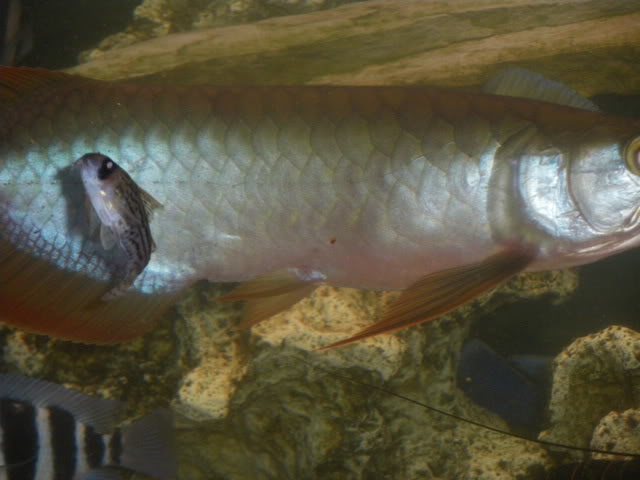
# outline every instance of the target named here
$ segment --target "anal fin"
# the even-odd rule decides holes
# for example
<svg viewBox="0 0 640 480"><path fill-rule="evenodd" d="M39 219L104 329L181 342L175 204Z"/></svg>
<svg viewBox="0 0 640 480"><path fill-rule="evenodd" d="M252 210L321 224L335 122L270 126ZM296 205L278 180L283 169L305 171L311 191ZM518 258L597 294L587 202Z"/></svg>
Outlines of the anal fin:
<svg viewBox="0 0 640 480"><path fill-rule="evenodd" d="M93 344L114 344L132 340L150 331L156 324L179 299L180 293L176 292L148 295L137 292L130 292L111 302L98 302L108 286L106 282L99 281L82 274L61 269L43 259L37 258L26 252L19 250L5 240L0 239L0 276L2 283L0 290L0 322L32 332L47 335L62 339Z"/></svg>
<svg viewBox="0 0 640 480"><path fill-rule="evenodd" d="M243 320L238 328L244 329L249 328L266 319L291 307L310 294L318 286L318 282L301 280L297 275L288 271L262 276L241 285L227 295L220 297L217 301L246 301L244 309Z"/></svg>
<svg viewBox="0 0 640 480"><path fill-rule="evenodd" d="M102 247L107 251L113 248L117 243L115 234L111 228L101 223L100 228L100 239Z"/></svg>
<svg viewBox="0 0 640 480"><path fill-rule="evenodd" d="M481 262L445 270L427 275L403 291L399 298L390 306L381 320L351 337L319 349L325 350L349 344L373 336L399 330L430 321L441 315L457 308L483 293L497 286L509 278L525 269L535 256L535 252L531 250L510 248L491 256Z"/></svg>

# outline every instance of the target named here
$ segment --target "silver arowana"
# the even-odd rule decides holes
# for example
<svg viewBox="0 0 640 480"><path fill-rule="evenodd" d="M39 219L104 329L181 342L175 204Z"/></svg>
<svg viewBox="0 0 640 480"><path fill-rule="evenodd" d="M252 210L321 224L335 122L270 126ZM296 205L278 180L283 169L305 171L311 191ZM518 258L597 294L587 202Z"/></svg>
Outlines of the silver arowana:
<svg viewBox="0 0 640 480"><path fill-rule="evenodd" d="M640 175L640 123L603 114L566 88L521 72L505 76L490 89L502 95L454 92L429 88L359 87L207 87L180 88L106 83L46 71L0 68L0 272L6 283L0 291L0 313L6 322L35 331L87 342L118 342L146 332L183 288L197 280L247 282L226 299L248 299L246 326L291 306L321 282L368 289L405 289L403 295L380 322L353 338L391 331L434 318L524 270L540 270L584 264L627 249L639 243ZM150 225L157 248L148 266L122 298L96 305L112 272L112 262L86 250L86 228L79 193L83 185L65 170L72 161L90 150L117 158L141 187L151 190L164 207ZM506 97L527 94L535 99Z"/></svg>

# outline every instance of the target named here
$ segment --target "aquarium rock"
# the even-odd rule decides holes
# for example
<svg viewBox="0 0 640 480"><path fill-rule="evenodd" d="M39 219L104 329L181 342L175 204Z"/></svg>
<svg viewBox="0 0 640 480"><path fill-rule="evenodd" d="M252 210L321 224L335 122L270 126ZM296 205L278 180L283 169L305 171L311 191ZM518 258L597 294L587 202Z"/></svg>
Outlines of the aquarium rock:
<svg viewBox="0 0 640 480"><path fill-rule="evenodd" d="M362 0L144 0L135 10L131 24L125 31L108 37L102 41L98 47L82 54L81 61L88 61L95 58L114 48L121 48L142 41L174 33L253 22L268 18L319 11Z"/></svg>
<svg viewBox="0 0 640 480"><path fill-rule="evenodd" d="M592 448L640 454L640 409L630 409L620 412L614 411L603 417L595 429L591 443ZM626 458L622 457L600 454L594 454L594 459L603 460L619 461Z"/></svg>
<svg viewBox="0 0 640 480"><path fill-rule="evenodd" d="M640 396L640 333L621 326L611 326L598 333L577 339L555 359L553 386L549 407L550 413L549 428L540 434L540 439L583 447L596 446L600 448L639 451L637 442L632 446L621 437L625 431L637 432L634 420L637 416L637 411L631 409L639 407L637 400ZM581 458L582 453L574 453L576 458Z"/></svg>
<svg viewBox="0 0 640 480"><path fill-rule="evenodd" d="M241 306L214 301L229 288L200 284L191 291L171 319L140 340L118 347L96 347L57 341L5 328L4 370L56 381L89 393L130 401L132 416L139 416L159 405L171 403L179 418L178 444L181 478L188 480L223 479L254 479L256 471L264 472L264 478L355 478L384 474L391 478L416 478L440 471L444 478L462 478L473 470L473 479L514 479L550 464L543 448L432 414L407 402L340 378L336 374L373 384L481 422L508 428L499 418L474 405L457 389L453 372L472 317L509 301L553 296L556 300L566 297L577 285L576 273L569 271L519 275L502 288L433 323L396 335L384 335L341 349L323 352L312 351L371 322L396 294L368 292L322 287L302 303L248 331L237 331L241 316ZM501 462L495 452L512 452L517 461Z"/></svg>
<svg viewBox="0 0 640 480"><path fill-rule="evenodd" d="M30 334L4 326L0 327L2 335L2 359L0 363L0 372L5 373L20 374L61 384L85 393L128 402L130 415L138 417L168 403L175 394L180 380L187 372L179 357L178 340L172 331L179 317L174 311L170 318L165 319L153 332L132 342L116 346L104 346L86 345L52 339L48 337Z"/></svg>
<svg viewBox="0 0 640 480"><path fill-rule="evenodd" d="M193 289L179 307L186 321L176 324L176 340L180 346L181 360L185 373L180 382L179 388L173 403L176 412L196 421L224 418L227 414L230 401L235 391L235 383L245 376L248 358L242 354L241 345L237 342L238 332L233 326L237 325L238 313L237 306L216 303L214 297L220 295L219 290L200 286Z"/></svg>
<svg viewBox="0 0 640 480"><path fill-rule="evenodd" d="M318 12L267 19L261 22L165 34L193 26L194 9L187 7L181 24L173 10L161 7L169 4L214 5L228 2L171 2L164 0L142 5L143 11L158 11L148 28L157 29L158 38L111 50L69 71L100 79L119 80L133 77L161 82L176 82L188 84L316 84L403 85L426 84L457 87L483 83L491 74L507 66L517 65L570 85L585 96L601 93L640 93L640 48L640 3L611 0L569 0L562 2L546 0L494 0L483 2L427 2L419 0L402 1L402 9L394 1L366 1Z"/></svg>
<svg viewBox="0 0 640 480"><path fill-rule="evenodd" d="M335 376L340 375L383 387L477 420L507 428L499 418L472 404L456 387L453 373L461 345L468 333L470 315L492 310L506 301L552 295L562 299L577 285L575 272L568 271L518 276L501 289L428 326L400 334L376 337L349 347L325 352L313 350L370 323L396 294L319 287L310 298L247 332L234 329L240 323L241 309L214 300L221 290L199 286L179 308L184 318L177 326L178 341L185 375L173 403L176 411L188 417L187 426L180 434L181 464L186 466L185 478L206 478L253 479L256 471L264 472L265 478L330 478L341 473L350 479L386 473L391 478L419 478L429 472L448 472L443 478L460 478L472 469L479 479L513 479L550 464L545 452L538 446L488 432L427 412L406 402ZM513 451L517 461L504 463L490 452Z"/></svg>

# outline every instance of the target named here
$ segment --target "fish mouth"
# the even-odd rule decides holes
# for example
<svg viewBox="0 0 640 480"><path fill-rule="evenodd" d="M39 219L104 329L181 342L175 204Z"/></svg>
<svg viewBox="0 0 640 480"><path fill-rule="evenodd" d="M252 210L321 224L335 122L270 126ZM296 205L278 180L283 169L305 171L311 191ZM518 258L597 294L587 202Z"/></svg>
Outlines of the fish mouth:
<svg viewBox="0 0 640 480"><path fill-rule="evenodd" d="M75 170L79 170L84 166L88 164L87 160L86 155L83 155L72 163L71 163L70 167Z"/></svg>
<svg viewBox="0 0 640 480"><path fill-rule="evenodd" d="M89 167L93 166L97 168L100 166L100 162L103 160L101 156L99 160L95 158L100 154L94 152L86 153L80 157L71 164L72 168L78 170L84 167Z"/></svg>
<svg viewBox="0 0 640 480"><path fill-rule="evenodd" d="M79 170L83 165L83 160L81 159L79 159L75 161L70 165L71 169L75 170Z"/></svg>

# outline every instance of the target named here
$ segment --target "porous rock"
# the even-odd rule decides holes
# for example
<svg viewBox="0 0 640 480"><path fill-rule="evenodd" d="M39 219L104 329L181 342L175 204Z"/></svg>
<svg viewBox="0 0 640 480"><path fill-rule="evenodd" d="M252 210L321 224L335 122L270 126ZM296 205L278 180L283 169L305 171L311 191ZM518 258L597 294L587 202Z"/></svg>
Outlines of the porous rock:
<svg viewBox="0 0 640 480"><path fill-rule="evenodd" d="M609 445L619 445L621 450L638 451L637 446L627 445L620 436L620 444L612 440L633 425L633 421L627 424L624 419L634 419L635 412L616 413L639 407L637 403L640 393L640 333L621 326L611 326L598 333L577 339L555 359L552 393L549 407L550 413L549 428L540 434L540 439L583 447L593 444L609 449ZM574 452L574 458L580 458L583 454Z"/></svg>
<svg viewBox="0 0 640 480"><path fill-rule="evenodd" d="M455 386L455 366L473 315L489 311L504 302L550 294L565 296L577 284L574 272L519 275L496 292L485 296L431 324L401 333L373 338L346 348L325 352L313 352L316 348L352 334L379 318L383 307L398 294L369 292L321 287L310 298L248 332L233 328L240 322L241 308L215 301L222 289L203 284L193 289L174 314L158 330L130 344L116 347L92 347L57 341L6 329L5 368L67 384L87 393L129 400L135 417L170 401L179 415L178 442L181 479L198 480L221 478L236 480L262 478L418 478L438 473L445 478L511 479L549 463L544 450L521 441L488 432L409 404L404 400L371 389L373 384L475 420L508 429L500 419L472 404ZM499 452L508 451L513 462L499 461ZM351 383L350 377L364 384Z"/></svg>
<svg viewBox="0 0 640 480"><path fill-rule="evenodd" d="M229 331L240 322L240 311L212 301L216 294L202 290L199 301L193 302L182 328L192 331L180 333L197 353L192 358L193 373L218 355L215 350L197 347L218 343L223 352L232 352L236 367L189 376L191 392L206 392L202 395L178 396L174 405L193 420L209 418L210 422L186 427L180 435L181 457L185 478L213 478L252 479L258 470L267 478L365 478L372 475L385 478L419 478L439 472L446 478L512 479L549 464L544 449L428 412L401 399L370 389L372 384L507 430L503 421L473 405L455 386L455 364L473 315L489 311L505 301L551 294L566 295L577 284L575 273L568 271L556 274L531 274L517 277L496 292L485 296L428 326L415 328L401 334L376 337L342 349L314 353L314 349L352 334L371 323L397 294L368 292L320 286L310 298L247 332L235 333L235 346L229 351ZM209 382L228 387L227 416L221 416L223 392L212 400L207 392ZM506 463L499 460L501 450L512 452L514 460ZM218 377L230 376L228 383ZM365 384L351 383L349 377Z"/></svg>
<svg viewBox="0 0 640 480"><path fill-rule="evenodd" d="M635 408L620 412L616 411L611 412L601 419L594 431L591 443L591 447L596 449L640 454L640 409ZM601 460L621 461L628 458L617 456L602 454L593 454L594 458Z"/></svg>
<svg viewBox="0 0 640 480"><path fill-rule="evenodd" d="M63 384L69 388L79 389L88 394L129 402L129 413L138 416L167 404L167 399L173 397L183 372L179 359L178 343L173 331L175 321L181 321L175 313L163 321L153 332L133 342L116 346L104 346L86 345L52 339L44 336L30 334L4 326L0 331L3 337L1 366L3 372L19 374Z"/></svg>

